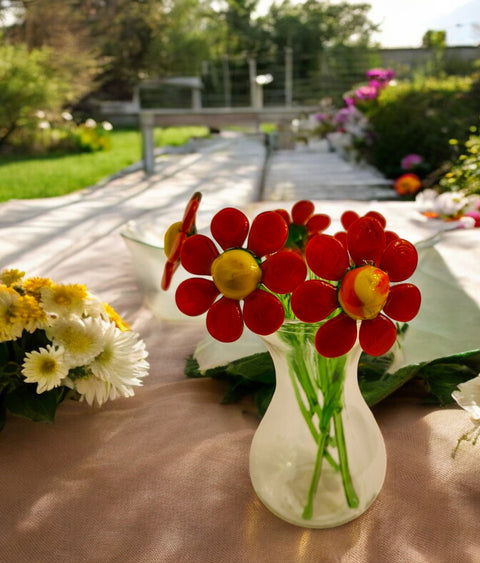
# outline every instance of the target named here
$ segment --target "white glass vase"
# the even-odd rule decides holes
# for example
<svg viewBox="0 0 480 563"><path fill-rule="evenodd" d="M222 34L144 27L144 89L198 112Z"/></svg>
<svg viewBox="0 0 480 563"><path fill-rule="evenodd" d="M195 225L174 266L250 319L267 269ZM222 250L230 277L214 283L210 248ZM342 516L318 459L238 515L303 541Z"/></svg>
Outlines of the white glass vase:
<svg viewBox="0 0 480 563"><path fill-rule="evenodd" d="M250 474L253 488L264 505L277 516L295 525L313 528L326 528L341 525L358 517L372 504L382 488L386 469L386 452L382 435L373 415L360 393L357 377L357 369L361 350L358 344L346 355L339 358L326 358L319 355L314 346L314 337L318 325L287 321L275 334L262 338L273 359L276 372L276 389L271 402L253 438L250 453Z"/></svg>

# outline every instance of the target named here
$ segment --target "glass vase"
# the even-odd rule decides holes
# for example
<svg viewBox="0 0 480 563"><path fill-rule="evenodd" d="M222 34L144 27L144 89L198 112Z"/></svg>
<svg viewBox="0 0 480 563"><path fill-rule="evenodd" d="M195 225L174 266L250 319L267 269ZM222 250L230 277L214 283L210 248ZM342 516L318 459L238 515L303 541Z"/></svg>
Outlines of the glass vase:
<svg viewBox="0 0 480 563"><path fill-rule="evenodd" d="M276 333L262 338L274 362L276 374L276 389L270 404L253 438L250 453L250 475L254 490L265 506L278 517L295 525L312 528L325 528L337 526L353 520L367 510L382 489L386 468L386 451L382 435L373 415L362 396L358 385L357 372L361 349L358 342L348 354L337 358L325 358L315 350L314 337L319 325L287 321Z"/></svg>

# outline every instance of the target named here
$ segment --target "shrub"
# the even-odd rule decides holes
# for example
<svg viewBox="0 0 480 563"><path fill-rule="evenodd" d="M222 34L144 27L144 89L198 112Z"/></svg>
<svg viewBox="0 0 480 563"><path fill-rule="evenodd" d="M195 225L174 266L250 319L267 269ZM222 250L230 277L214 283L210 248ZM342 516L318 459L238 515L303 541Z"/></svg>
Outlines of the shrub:
<svg viewBox="0 0 480 563"><path fill-rule="evenodd" d="M389 178L396 178L402 173L401 160L404 156L413 153L423 156L424 173L427 174L441 167L445 161L449 161L456 156L454 148L448 141L452 138L458 139L459 143L464 143L468 137L471 124L475 122L480 111L479 82L473 82L471 78L452 77L444 80L430 79L408 83L400 83L383 90L375 103L363 108L369 120L371 129L370 142L361 147L364 158L372 164Z"/></svg>
<svg viewBox="0 0 480 563"><path fill-rule="evenodd" d="M37 132L39 123L38 112L48 107L52 109L56 107L58 99L59 82L49 65L51 54L47 49L35 49L29 52L25 46L0 45L0 146L9 143L23 145L31 143Z"/></svg>

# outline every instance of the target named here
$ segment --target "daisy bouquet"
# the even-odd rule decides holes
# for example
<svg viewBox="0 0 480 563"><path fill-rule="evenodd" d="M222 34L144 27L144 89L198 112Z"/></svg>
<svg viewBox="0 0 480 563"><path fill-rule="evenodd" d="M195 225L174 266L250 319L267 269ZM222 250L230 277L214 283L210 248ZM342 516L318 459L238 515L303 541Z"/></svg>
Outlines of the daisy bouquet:
<svg viewBox="0 0 480 563"><path fill-rule="evenodd" d="M0 272L0 430L5 423L6 413L25 416L33 420L53 421L58 404L68 397L99 406L111 399L133 396L135 386L142 385L142 380L148 373L147 354L144 343L111 306L102 302L82 284L58 284L48 278L26 277L24 272L12 269Z"/></svg>

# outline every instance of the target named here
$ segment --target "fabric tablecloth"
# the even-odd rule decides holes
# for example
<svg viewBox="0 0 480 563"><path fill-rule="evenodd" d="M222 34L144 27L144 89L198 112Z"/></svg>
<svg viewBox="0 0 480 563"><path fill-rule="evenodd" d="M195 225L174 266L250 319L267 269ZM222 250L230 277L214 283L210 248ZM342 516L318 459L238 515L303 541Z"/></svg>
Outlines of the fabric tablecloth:
<svg viewBox="0 0 480 563"><path fill-rule="evenodd" d="M328 530L302 529L286 523L271 514L256 497L249 481L248 460L250 443L259 421L251 401L222 406L223 382L206 379L187 379L183 372L185 360L206 333L202 322L160 319L143 302L129 251L119 234L122 226L113 226L86 245L69 248L60 232L48 241L48 256L17 247L8 266L24 269L30 275L48 275L56 281L85 283L91 291L112 304L144 338L149 351L150 375L132 398L112 401L97 409L70 400L59 406L55 424L42 424L10 416L0 438L0 561L8 563L41 562L230 562L234 563L281 562L355 562L472 563L480 561L480 445L463 444L453 459L451 453L461 435L471 427L467 413L456 406L442 407L422 405L413 383L372 409L386 442L388 464L384 488L369 510L353 522ZM447 306L451 324L461 327L454 338L444 334L441 314L438 320L438 339L444 338L444 350L479 348L480 230L446 233L435 246L425 249L421 278L439 276L444 298L450 285L462 287L462 307ZM315 208L337 218L329 231L335 232L341 212L349 207L361 214L372 208L385 214L390 229L415 242L433 234L432 226L420 220L410 202L373 203L318 201ZM423 294L427 310L435 314L447 304ZM23 224L9 226L9 246L21 240ZM423 338L424 326L410 323L415 340ZM273 207L270 203L246 205L247 213ZM164 209L170 221L179 219ZM62 260L54 260L56 247Z"/></svg>

